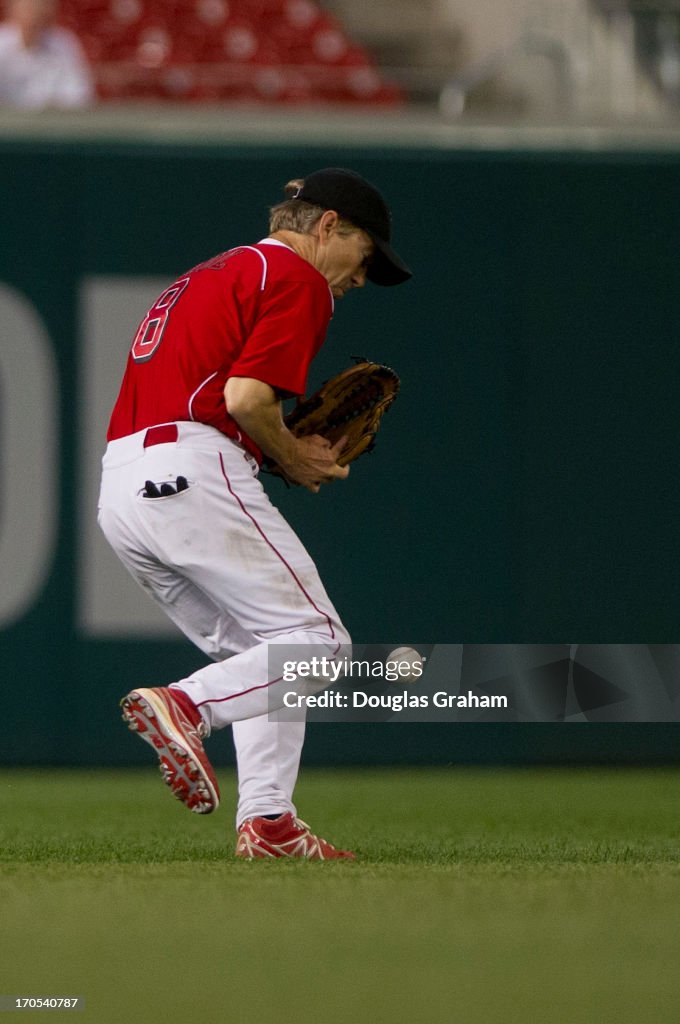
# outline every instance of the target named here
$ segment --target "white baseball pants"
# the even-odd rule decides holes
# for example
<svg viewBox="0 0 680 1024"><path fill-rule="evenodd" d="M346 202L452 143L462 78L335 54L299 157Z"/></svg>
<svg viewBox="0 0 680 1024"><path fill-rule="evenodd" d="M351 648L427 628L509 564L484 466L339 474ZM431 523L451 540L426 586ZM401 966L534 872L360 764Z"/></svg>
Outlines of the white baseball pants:
<svg viewBox="0 0 680 1024"><path fill-rule="evenodd" d="M254 815L296 812L292 800L304 737L304 720L279 722L269 714L283 703L283 694L297 686L282 680L282 662L315 644L312 654L330 658L348 655L350 640L322 584L313 561L285 519L271 503L257 478L257 464L243 448L213 428L202 424L177 423L177 441L157 443L164 433L155 427L109 443L104 457L98 520L104 534L130 573L196 646L213 659L214 663L173 684L195 701L210 731L232 723L239 782L237 824ZM174 482L183 475L190 486L177 494L153 498L143 497L145 481Z"/></svg>

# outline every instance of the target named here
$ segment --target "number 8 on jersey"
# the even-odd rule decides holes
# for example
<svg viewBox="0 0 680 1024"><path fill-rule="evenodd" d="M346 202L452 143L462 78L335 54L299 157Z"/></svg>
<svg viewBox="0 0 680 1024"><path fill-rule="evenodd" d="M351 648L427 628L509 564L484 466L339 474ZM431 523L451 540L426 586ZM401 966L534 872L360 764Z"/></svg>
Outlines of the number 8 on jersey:
<svg viewBox="0 0 680 1024"><path fill-rule="evenodd" d="M172 307L189 283L190 277L181 279L165 290L148 312L141 324L134 339L131 352L133 360L138 363L148 361L159 346Z"/></svg>

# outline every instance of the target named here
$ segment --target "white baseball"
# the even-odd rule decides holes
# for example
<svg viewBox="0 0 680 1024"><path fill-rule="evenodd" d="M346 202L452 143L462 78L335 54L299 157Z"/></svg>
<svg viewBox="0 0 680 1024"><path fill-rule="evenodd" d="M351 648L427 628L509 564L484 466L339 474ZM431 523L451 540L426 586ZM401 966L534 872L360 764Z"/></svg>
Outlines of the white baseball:
<svg viewBox="0 0 680 1024"><path fill-rule="evenodd" d="M395 683L404 682L402 683L416 682L422 677L424 660L420 653L414 648L406 646L402 646L395 649L389 654L385 660L398 674L398 679Z"/></svg>

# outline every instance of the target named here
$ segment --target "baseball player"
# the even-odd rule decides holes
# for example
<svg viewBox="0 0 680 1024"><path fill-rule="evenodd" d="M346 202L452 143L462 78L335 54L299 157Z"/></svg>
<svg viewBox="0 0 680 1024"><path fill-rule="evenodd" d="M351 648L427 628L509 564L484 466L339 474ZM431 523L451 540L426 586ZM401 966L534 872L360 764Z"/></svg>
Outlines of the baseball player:
<svg viewBox="0 0 680 1024"><path fill-rule="evenodd" d="M405 282L412 274L391 246L391 215L378 189L352 171L330 167L286 186L286 200L271 208L269 236L259 242L231 249L185 272L158 297L137 330L109 427L99 503L99 526L129 572L186 635L213 663L166 687L136 688L122 700L124 720L156 750L166 785L191 811L208 814L219 806L218 782L202 743L211 732L232 724L238 769L237 857L354 858L316 835L298 817L293 799L304 736L304 721L278 722L269 717L292 685L283 681L277 654L294 648L331 659L348 654L350 639L305 548L264 492L257 473L265 455L276 461L290 479L313 492L350 472L337 463L345 439L333 445L319 436L296 439L283 423L281 400L304 394L310 362L323 344L336 299L369 281L388 286Z"/></svg>

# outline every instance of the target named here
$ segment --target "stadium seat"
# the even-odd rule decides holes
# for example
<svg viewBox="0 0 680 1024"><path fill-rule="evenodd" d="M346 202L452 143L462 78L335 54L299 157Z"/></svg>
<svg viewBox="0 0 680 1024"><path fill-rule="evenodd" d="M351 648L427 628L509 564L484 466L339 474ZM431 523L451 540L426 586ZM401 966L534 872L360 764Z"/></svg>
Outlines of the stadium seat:
<svg viewBox="0 0 680 1024"><path fill-rule="evenodd" d="M334 103L395 104L403 100L400 90L385 81L367 52L353 43L336 17L323 10L314 0L64 0L61 20L79 35L92 65L101 100L150 98L192 102Z"/></svg>

